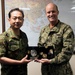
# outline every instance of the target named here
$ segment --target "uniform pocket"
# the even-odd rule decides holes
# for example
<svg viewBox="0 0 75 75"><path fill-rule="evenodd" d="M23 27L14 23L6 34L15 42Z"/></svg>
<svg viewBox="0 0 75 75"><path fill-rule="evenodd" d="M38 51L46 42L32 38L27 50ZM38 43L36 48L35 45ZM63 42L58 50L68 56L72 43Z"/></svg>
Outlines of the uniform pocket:
<svg viewBox="0 0 75 75"><path fill-rule="evenodd" d="M58 45L62 42L62 38L63 38L61 34L54 34L52 37L52 43L56 44L54 45Z"/></svg>
<svg viewBox="0 0 75 75"><path fill-rule="evenodd" d="M11 39L8 44L8 50L14 51L19 49L19 41L17 40Z"/></svg>

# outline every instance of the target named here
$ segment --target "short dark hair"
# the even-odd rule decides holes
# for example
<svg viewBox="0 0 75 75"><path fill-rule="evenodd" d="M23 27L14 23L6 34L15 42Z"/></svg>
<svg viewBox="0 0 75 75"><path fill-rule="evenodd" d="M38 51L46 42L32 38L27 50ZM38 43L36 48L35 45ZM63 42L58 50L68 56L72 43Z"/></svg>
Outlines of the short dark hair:
<svg viewBox="0 0 75 75"><path fill-rule="evenodd" d="M13 8L15 9L10 10L8 14L9 19L11 17L11 13L14 11L18 11L22 13L23 19L24 17L24 13L21 9L17 8Z"/></svg>

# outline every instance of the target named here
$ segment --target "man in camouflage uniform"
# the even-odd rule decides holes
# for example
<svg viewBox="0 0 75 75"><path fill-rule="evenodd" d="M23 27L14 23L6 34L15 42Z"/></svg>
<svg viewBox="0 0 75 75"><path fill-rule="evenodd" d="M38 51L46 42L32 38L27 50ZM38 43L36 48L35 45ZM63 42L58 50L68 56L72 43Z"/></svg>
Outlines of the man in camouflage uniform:
<svg viewBox="0 0 75 75"><path fill-rule="evenodd" d="M27 49L26 49L28 45L28 40L26 34L20 30L20 28L23 24L24 19L24 15L23 11L18 8L14 8L16 9L12 9L9 13L8 15L9 17L10 28L6 31L0 35L0 56L1 70L1 75L27 75L27 63L31 61L27 59L27 54L26 56L27 52Z"/></svg>
<svg viewBox="0 0 75 75"><path fill-rule="evenodd" d="M46 7L46 15L50 23L50 24L44 27L41 31L39 39L38 46L42 47L46 47L46 48L50 46L53 47L54 51L54 57L50 59L37 59L35 60L41 63L42 63L42 70L41 68L42 72L42 75L73 75L72 72L69 62L70 59L72 55L74 46L73 44L74 38L74 34L72 28L68 25L58 20L58 15L59 13L58 8L55 4L51 3L49 3Z"/></svg>

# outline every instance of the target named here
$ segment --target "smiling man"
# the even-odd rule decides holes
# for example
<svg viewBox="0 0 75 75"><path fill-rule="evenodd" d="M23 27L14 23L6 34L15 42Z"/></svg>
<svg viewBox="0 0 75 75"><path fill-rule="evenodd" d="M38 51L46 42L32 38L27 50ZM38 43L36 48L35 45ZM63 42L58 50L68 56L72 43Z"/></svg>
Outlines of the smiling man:
<svg viewBox="0 0 75 75"><path fill-rule="evenodd" d="M13 9L9 12L8 17L9 15L9 19L8 19L10 24L10 28L6 31L0 35L0 56L1 70L1 75L27 75L27 63L31 61L32 60L28 60L27 57L27 49L26 49L28 45L28 40L26 34L22 31L20 29L23 24L24 19L24 15L23 11L18 8L14 8L16 9Z"/></svg>
<svg viewBox="0 0 75 75"><path fill-rule="evenodd" d="M44 48L52 47L54 51L54 57L50 59L44 58L43 60L43 58L39 60L40 59L36 59L36 61L42 63L42 70L41 68L42 72L42 75L73 75L72 72L71 67L69 63L69 61L72 55L74 48L74 42L73 44L74 40L74 34L72 28L68 25L62 22L58 19L58 15L59 13L57 5L56 5L53 3L49 3L46 7L46 15L50 23L42 29L40 35L38 45L40 47L46 47Z"/></svg>

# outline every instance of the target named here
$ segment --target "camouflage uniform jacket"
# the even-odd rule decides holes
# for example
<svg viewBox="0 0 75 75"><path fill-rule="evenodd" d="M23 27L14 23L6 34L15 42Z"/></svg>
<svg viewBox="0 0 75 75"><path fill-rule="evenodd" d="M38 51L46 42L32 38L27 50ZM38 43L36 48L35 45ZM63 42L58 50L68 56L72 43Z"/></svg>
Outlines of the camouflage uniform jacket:
<svg viewBox="0 0 75 75"><path fill-rule="evenodd" d="M47 46L52 46L54 49L54 58L50 59L51 60L50 64L42 64L42 75L72 75L72 71L70 66L69 61L72 55L74 46L73 42L74 40L74 34L72 28L68 25L67 25L64 23L59 21L58 24L56 24L54 28L50 30L49 25L44 27L41 31L38 44L40 46L49 47Z"/></svg>
<svg viewBox="0 0 75 75"><path fill-rule="evenodd" d="M16 36L11 29L10 27L8 30L0 35L0 57L6 57L17 60L21 60L24 56L25 58L25 56L27 52L26 48L28 45L28 40L26 34L24 32L20 31L20 36ZM2 68L1 69L1 75L27 75L27 64L19 65L15 65L3 64L1 63Z"/></svg>

